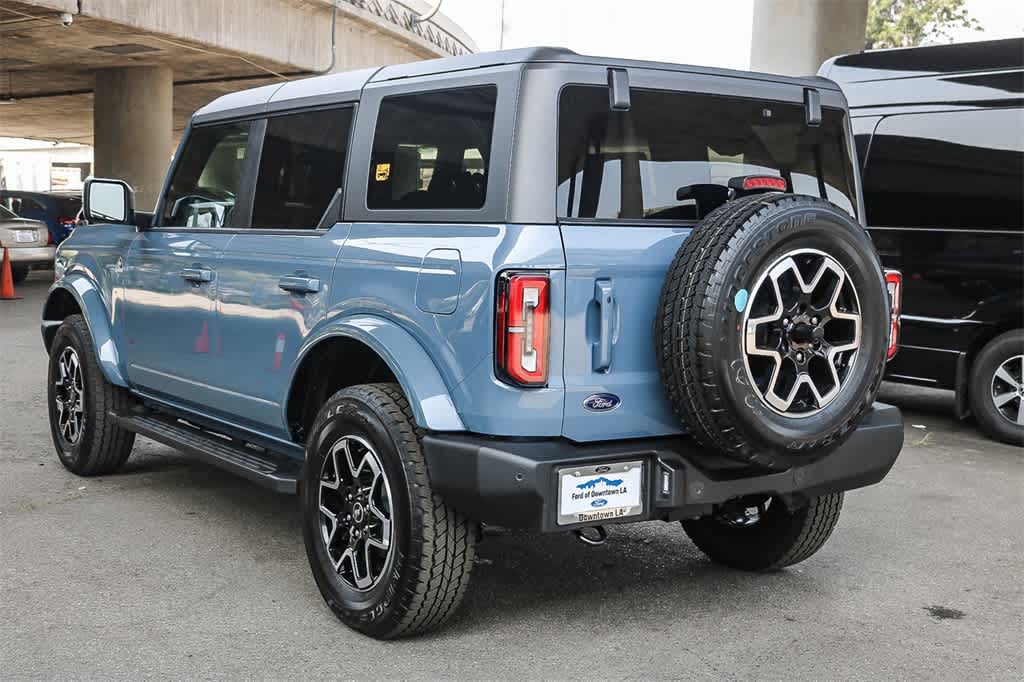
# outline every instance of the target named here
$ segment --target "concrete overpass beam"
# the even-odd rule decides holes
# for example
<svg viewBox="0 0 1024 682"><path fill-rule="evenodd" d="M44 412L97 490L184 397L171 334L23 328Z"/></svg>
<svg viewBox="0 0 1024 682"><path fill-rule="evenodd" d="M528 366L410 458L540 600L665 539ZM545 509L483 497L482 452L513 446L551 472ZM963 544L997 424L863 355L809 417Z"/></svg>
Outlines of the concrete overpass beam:
<svg viewBox="0 0 1024 682"><path fill-rule="evenodd" d="M93 115L94 149L94 174L98 177L118 178L126 181L135 189L137 208L150 211L157 200L172 152L173 98L173 71L167 66L137 66L98 70L96 76Z"/></svg>
<svg viewBox="0 0 1024 682"><path fill-rule="evenodd" d="M755 0L751 52L751 70L792 75L814 74L825 59L838 54L862 51L864 44L868 0Z"/></svg>

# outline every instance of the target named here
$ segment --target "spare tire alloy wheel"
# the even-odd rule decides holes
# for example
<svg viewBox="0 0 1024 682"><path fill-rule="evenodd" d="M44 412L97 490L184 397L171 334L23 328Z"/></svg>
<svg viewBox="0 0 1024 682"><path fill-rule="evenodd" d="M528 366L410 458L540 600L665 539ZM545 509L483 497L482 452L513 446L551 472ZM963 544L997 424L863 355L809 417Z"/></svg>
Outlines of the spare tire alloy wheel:
<svg viewBox="0 0 1024 682"><path fill-rule="evenodd" d="M797 249L783 255L768 268L753 287L743 318L744 340L744 363L750 383L763 403L780 414L799 418L817 414L837 396L853 370L861 337L861 318L856 292L844 267L825 252L814 249Z"/></svg>
<svg viewBox="0 0 1024 682"><path fill-rule="evenodd" d="M372 588L379 582L393 552L392 533L392 514L393 506L390 487L377 454L366 440L347 434L334 443L323 462L319 485L319 504L321 537L334 567L345 583L355 590L364 591Z"/></svg>
<svg viewBox="0 0 1024 682"><path fill-rule="evenodd" d="M845 211L823 198L772 192L731 200L706 216L682 244L667 273L656 319L659 370L668 398L687 431L707 449L749 465L778 470L806 464L825 456L849 437L870 408L882 378L889 325L888 296L879 259L866 230Z"/></svg>

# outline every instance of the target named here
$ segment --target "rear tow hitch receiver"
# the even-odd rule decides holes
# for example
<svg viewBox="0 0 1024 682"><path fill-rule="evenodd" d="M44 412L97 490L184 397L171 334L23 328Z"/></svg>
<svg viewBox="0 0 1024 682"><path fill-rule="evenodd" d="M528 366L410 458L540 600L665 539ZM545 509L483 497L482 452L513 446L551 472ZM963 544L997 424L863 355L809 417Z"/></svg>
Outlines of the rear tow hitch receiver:
<svg viewBox="0 0 1024 682"><path fill-rule="evenodd" d="M730 527L744 527L757 524L767 511L772 502L772 498L768 496L747 496L730 500L716 508L715 517L721 522Z"/></svg>
<svg viewBox="0 0 1024 682"><path fill-rule="evenodd" d="M579 528L572 531L579 541L590 546L599 546L604 544L608 537L608 532L604 526L592 526L594 527Z"/></svg>

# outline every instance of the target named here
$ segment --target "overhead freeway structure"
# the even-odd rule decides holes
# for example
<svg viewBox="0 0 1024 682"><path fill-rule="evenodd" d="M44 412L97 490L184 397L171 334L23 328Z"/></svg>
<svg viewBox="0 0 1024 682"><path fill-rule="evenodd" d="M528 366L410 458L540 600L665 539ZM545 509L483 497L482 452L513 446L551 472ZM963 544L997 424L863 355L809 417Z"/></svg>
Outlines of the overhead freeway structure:
<svg viewBox="0 0 1024 682"><path fill-rule="evenodd" d="M94 145L94 174L127 179L135 187L140 208L154 204L175 143L193 111L225 92L317 74L476 52L476 46L464 31L436 10L436 2L403 0L0 0L0 136L33 138Z"/></svg>

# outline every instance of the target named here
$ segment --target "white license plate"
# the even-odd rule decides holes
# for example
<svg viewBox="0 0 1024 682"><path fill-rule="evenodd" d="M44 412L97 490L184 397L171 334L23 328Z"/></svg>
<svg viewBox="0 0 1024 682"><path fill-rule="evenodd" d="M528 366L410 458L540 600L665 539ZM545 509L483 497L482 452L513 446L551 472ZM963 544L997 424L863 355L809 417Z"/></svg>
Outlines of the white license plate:
<svg viewBox="0 0 1024 682"><path fill-rule="evenodd" d="M558 473L559 487L558 524L563 525L611 520L643 514L643 461L621 462L560 469Z"/></svg>
<svg viewBox="0 0 1024 682"><path fill-rule="evenodd" d="M35 230L15 230L15 241L19 243L26 243L35 242L37 239Z"/></svg>

